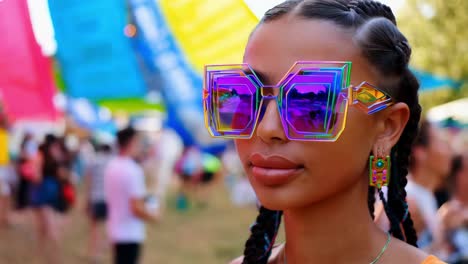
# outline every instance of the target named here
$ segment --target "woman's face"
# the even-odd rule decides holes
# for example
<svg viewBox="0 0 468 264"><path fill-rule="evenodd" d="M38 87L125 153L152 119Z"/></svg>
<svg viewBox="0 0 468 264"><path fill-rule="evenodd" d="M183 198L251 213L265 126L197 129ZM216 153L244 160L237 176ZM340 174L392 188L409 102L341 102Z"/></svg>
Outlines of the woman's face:
<svg viewBox="0 0 468 264"><path fill-rule="evenodd" d="M61 160L63 157L63 152L62 150L59 142L55 142L51 144L50 149L50 155L56 160Z"/></svg>
<svg viewBox="0 0 468 264"><path fill-rule="evenodd" d="M467 199L465 202L468 201L468 157L468 153L465 153L462 158L462 167L456 176L456 185L455 187L457 191L457 195Z"/></svg>
<svg viewBox="0 0 468 264"><path fill-rule="evenodd" d="M247 140L236 140L236 146L241 160L251 183L263 205L270 209L282 210L306 206L323 200L350 189L362 190L363 197L367 197L368 179L366 175L369 155L376 140L375 123L378 114L371 116L353 107L349 108L345 130L336 142L311 142L289 141L285 135L275 101L270 101L267 106L263 118L259 123L253 137ZM353 43L349 34L339 27L330 22L317 20L306 20L286 16L277 20L260 25L251 37L245 51L244 61L267 78L261 81L266 84L276 84L296 61L352 61L351 84L358 84L364 81L375 84L377 80L369 66Z"/></svg>
<svg viewBox="0 0 468 264"><path fill-rule="evenodd" d="M441 129L433 125L431 125L429 133L430 142L426 149L426 155L425 164L429 169L433 171L435 176L442 182L449 176L453 156L451 148L449 142L448 138Z"/></svg>

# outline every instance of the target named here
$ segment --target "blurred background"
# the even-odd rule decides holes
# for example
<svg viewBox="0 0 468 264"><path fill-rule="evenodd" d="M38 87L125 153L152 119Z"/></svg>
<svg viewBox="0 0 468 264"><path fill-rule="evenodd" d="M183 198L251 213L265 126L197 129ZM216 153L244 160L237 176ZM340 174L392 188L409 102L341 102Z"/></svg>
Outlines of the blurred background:
<svg viewBox="0 0 468 264"><path fill-rule="evenodd" d="M29 180L22 166L52 137L62 146L60 156L68 162L66 178L72 189L66 208L57 214L54 226L60 246L61 263L110 263L110 246L99 248L98 257L91 256L90 225L86 210L86 173L104 145L114 148L116 131L130 124L143 134L144 148L141 163L146 173L149 188L162 197L166 211L160 224L148 227L149 235L144 247L143 263L188 263L224 263L241 254L248 229L256 214L256 198L238 166L231 142L211 139L204 126L201 93L203 64L240 62L248 36L264 12L281 1L224 0L0 0L0 168L1 172L0 235L0 263L45 263L38 256L35 229L38 221L24 199L24 189ZM468 151L466 134L468 122L468 31L464 29L468 23L468 0L386 0L396 14L399 26L409 39L413 49L412 69L421 83L420 97L426 118L442 129L458 155ZM209 180L185 180L177 175L186 173L181 168L188 159L196 159L201 170L214 174Z"/></svg>

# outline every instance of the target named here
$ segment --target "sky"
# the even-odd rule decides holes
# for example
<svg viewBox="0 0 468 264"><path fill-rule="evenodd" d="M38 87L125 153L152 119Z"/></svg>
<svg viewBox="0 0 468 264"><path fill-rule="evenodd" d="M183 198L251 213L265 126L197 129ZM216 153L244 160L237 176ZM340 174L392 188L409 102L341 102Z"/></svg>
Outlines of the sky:
<svg viewBox="0 0 468 264"><path fill-rule="evenodd" d="M54 35L53 26L50 16L48 6L48 0L28 0L28 4L34 31L37 40L42 49L43 53L46 55L51 55L55 54L57 47ZM284 0L244 0L252 10L258 17L261 17L265 11L277 4L282 2ZM403 5L405 0L378 0L392 7L394 12L398 12L398 9Z"/></svg>

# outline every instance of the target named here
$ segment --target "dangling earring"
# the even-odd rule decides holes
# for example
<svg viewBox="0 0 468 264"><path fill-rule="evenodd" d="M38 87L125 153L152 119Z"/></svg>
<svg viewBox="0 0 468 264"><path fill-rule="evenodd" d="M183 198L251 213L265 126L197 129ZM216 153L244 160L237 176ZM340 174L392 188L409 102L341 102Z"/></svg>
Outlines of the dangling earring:
<svg viewBox="0 0 468 264"><path fill-rule="evenodd" d="M370 169L369 174L370 186L375 187L379 189L383 186L388 186L390 179L390 169L391 165L390 156L384 156L384 150L379 146L376 157L373 155L370 156L369 163L369 167Z"/></svg>

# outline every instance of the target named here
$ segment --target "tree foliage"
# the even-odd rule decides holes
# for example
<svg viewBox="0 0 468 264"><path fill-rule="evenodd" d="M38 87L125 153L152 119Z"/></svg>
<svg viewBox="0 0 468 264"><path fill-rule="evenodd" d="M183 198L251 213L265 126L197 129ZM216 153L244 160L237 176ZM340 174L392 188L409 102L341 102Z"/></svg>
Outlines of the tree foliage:
<svg viewBox="0 0 468 264"><path fill-rule="evenodd" d="M413 48L412 66L417 69L429 72L437 75L451 78L455 80L465 81L460 90L454 91L440 91L430 95L422 95L422 102L426 108L441 103L458 98L468 96L468 0L406 0L404 6L398 15L399 19L399 27L405 34L408 38Z"/></svg>

